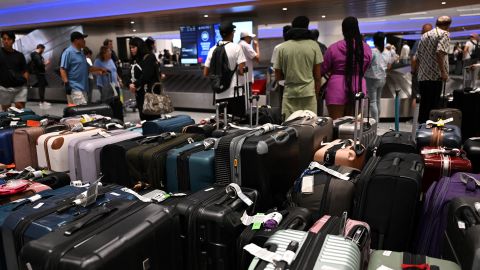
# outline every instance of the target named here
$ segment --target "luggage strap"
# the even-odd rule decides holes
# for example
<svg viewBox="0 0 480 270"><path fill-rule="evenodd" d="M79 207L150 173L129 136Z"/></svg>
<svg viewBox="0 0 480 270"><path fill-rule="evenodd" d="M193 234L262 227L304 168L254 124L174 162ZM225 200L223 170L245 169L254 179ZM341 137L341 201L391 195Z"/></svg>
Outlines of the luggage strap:
<svg viewBox="0 0 480 270"><path fill-rule="evenodd" d="M319 164L320 163L313 161L315 162L311 162L309 166L309 170L317 169L333 176L337 178L342 180L349 181L350 179L349 174L343 174L339 172L332 169L328 168L323 165ZM314 174L316 173L311 173Z"/></svg>
<svg viewBox="0 0 480 270"><path fill-rule="evenodd" d="M426 261L426 256L420 255L414 255L410 253L405 252L403 255L403 262L401 266L402 270L440 270L440 267L435 265L429 265Z"/></svg>
<svg viewBox="0 0 480 270"><path fill-rule="evenodd" d="M437 121L427 120L426 125L429 126L444 127L445 125L446 124L454 121L453 117L443 120L444 119L440 119Z"/></svg>

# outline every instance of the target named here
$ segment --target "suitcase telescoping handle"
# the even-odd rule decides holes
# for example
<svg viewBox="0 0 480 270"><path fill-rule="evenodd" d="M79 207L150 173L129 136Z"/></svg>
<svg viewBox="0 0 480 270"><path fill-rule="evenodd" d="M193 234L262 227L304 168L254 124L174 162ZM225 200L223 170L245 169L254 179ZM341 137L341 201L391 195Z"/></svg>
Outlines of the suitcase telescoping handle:
<svg viewBox="0 0 480 270"><path fill-rule="evenodd" d="M216 103L216 128L217 130L220 129L220 111L223 106L224 114L224 127L228 126L227 119L227 108L228 102L224 101L225 102Z"/></svg>
<svg viewBox="0 0 480 270"><path fill-rule="evenodd" d="M417 94L415 98L416 100L416 104L413 117L412 126L412 138L415 142L416 140L416 134L418 127L419 112L420 110L421 97L420 94Z"/></svg>
<svg viewBox="0 0 480 270"><path fill-rule="evenodd" d="M354 127L354 146L357 156L361 155L364 150L360 142L363 135L363 102L365 95L363 92L359 92L355 94L355 106Z"/></svg>
<svg viewBox="0 0 480 270"><path fill-rule="evenodd" d="M253 128L253 100L255 100L256 116L256 122L255 126L256 128L259 124L259 109L258 105L259 99L260 98L259 95L253 95L249 98L250 108L250 127Z"/></svg>
<svg viewBox="0 0 480 270"><path fill-rule="evenodd" d="M400 100L399 96L400 92L400 89L396 89L395 92L395 107L394 105L395 111L395 131L397 132L399 131L400 113Z"/></svg>

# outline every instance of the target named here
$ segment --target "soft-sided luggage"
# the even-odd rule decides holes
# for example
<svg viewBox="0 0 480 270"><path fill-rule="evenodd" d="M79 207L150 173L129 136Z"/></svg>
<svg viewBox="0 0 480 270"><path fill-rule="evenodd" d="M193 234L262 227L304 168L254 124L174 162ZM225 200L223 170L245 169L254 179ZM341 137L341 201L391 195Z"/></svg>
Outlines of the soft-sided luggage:
<svg viewBox="0 0 480 270"><path fill-rule="evenodd" d="M0 163L5 164L10 164L14 162L13 142L12 137L13 137L14 129L8 128L6 129L0 129Z"/></svg>
<svg viewBox="0 0 480 270"><path fill-rule="evenodd" d="M182 132L182 129L186 126L194 124L195 122L190 116L186 115L179 115L165 118L161 118L143 123L142 127L144 135L148 136L149 135L155 135L160 134L166 132Z"/></svg>
<svg viewBox="0 0 480 270"><path fill-rule="evenodd" d="M108 203L73 222L62 227L56 231L37 240L31 241L23 248L20 257L21 267L31 267L31 269L56 269L60 270L91 269L175 269L181 259L178 255L180 251L175 247L178 243L178 234L177 223L173 212L160 205L128 201L116 200Z"/></svg>
<svg viewBox="0 0 480 270"><path fill-rule="evenodd" d="M426 124L420 124L416 134L417 149L421 149L426 146L441 146L451 148L461 148L462 139L461 130L457 126L451 125L438 126L434 125Z"/></svg>
<svg viewBox="0 0 480 270"><path fill-rule="evenodd" d="M322 143L331 141L333 134L333 122L331 118L327 117L318 117L306 115L305 116L296 118L286 122L283 125L295 128L298 134L298 143L302 153L301 157L300 166L305 169L313 159L315 152L321 147Z"/></svg>
<svg viewBox="0 0 480 270"><path fill-rule="evenodd" d="M78 116L87 114L88 115L92 114L101 115L107 117L113 117L113 113L112 109L109 105L105 104L90 104L88 105L83 105L71 106L64 108L63 117L67 117Z"/></svg>
<svg viewBox="0 0 480 270"><path fill-rule="evenodd" d="M462 114L461 110L453 108L444 108L440 109L435 109L430 111L430 114L429 119L433 121L437 121L440 119L447 119L451 118L454 120L449 124L459 127L461 130L462 126Z"/></svg>
<svg viewBox="0 0 480 270"><path fill-rule="evenodd" d="M465 141L464 146L463 144L463 149L466 153L467 154L467 158L471 160L472 164L472 171L476 173L480 173L480 137L475 137L477 138L471 138Z"/></svg>
<svg viewBox="0 0 480 270"><path fill-rule="evenodd" d="M461 197L480 197L480 187L477 183L480 179L480 175L465 173L457 173L449 177L443 177L438 182L434 182L428 191L425 196L418 232L415 243L415 252L419 254L435 257L441 256L442 244L447 223L448 207L450 203L454 198Z"/></svg>
<svg viewBox="0 0 480 270"><path fill-rule="evenodd" d="M478 115L480 115L480 106L477 105L480 104L480 91L473 91L469 92L462 90L453 90L453 107L461 110L462 114L462 134L465 139L480 136L480 123L478 120Z"/></svg>
<svg viewBox="0 0 480 270"><path fill-rule="evenodd" d="M166 169L167 174L166 181L166 189L168 192L189 191L196 192L214 184L215 182L214 148L215 144L215 139L206 139L206 140L186 145L182 147L170 150L167 154Z"/></svg>
<svg viewBox="0 0 480 270"><path fill-rule="evenodd" d="M189 264L183 269L189 269L194 270L199 269L206 270L235 269L237 264L238 256L236 248L236 240L245 228L241 221L241 217L245 212L250 215L255 213L255 203L258 195L257 191L246 188L241 188L234 184L225 187L215 186L196 192L184 198L177 203L176 208L180 216L180 227L182 248L183 254L175 254L175 256L182 256L184 262Z"/></svg>
<svg viewBox="0 0 480 270"><path fill-rule="evenodd" d="M46 185L53 189L57 189L66 186L70 184L70 177L67 173L61 172L53 172L46 175L44 175L40 177L33 178L32 181Z"/></svg>
<svg viewBox="0 0 480 270"><path fill-rule="evenodd" d="M89 137L82 137L71 141L68 147L68 155L70 176L72 181L80 180L84 183L92 183L97 180L100 175L100 151L105 145L136 138L141 137L141 134L132 131L120 130L113 130L115 131L103 133Z"/></svg>
<svg viewBox="0 0 480 270"><path fill-rule="evenodd" d="M325 215L340 216L344 212L351 212L355 190L355 184L361 171L353 168L341 166L332 166L326 167L313 161L310 165L295 182L293 187L287 196L290 205L302 207L309 209L312 213L315 220Z"/></svg>
<svg viewBox="0 0 480 270"><path fill-rule="evenodd" d="M91 127L87 127L79 131L64 131L45 134L39 137L37 141L37 155L39 167L43 168L47 168L52 171L59 172L64 172L69 171L68 156L68 144L74 139L83 137L86 138L97 134L104 130Z"/></svg>
<svg viewBox="0 0 480 270"><path fill-rule="evenodd" d="M21 179L13 179L15 180L10 180L1 185L0 186L0 205L12 202L35 194L50 189L49 186Z"/></svg>
<svg viewBox="0 0 480 270"><path fill-rule="evenodd" d="M258 246L264 246L265 242L274 234L279 231L286 230L292 230L303 231L308 229L312 224L312 220L311 213L308 209L299 207L290 207L281 211L274 209L267 211L262 227L253 229L253 225L248 226L239 237L237 242L238 254L240 257L238 261L238 270L246 269L254 257L243 249L245 245L252 243Z"/></svg>
<svg viewBox="0 0 480 270"><path fill-rule="evenodd" d="M460 197L452 200L449 206L447 224L447 228L445 234L445 238L442 256L447 259L454 261L461 265L462 270L474 270L480 268L480 258L479 254L480 250L480 217L479 210L480 198L478 197Z"/></svg>
<svg viewBox="0 0 480 270"><path fill-rule="evenodd" d="M212 136L212 132L216 129L216 122L215 120L211 118L201 120L198 124L194 124L186 126L182 129L182 133L195 133L202 134L206 137L210 137ZM223 121L221 124L222 124L223 127Z"/></svg>
<svg viewBox="0 0 480 270"><path fill-rule="evenodd" d="M223 137L219 139L215 151L215 164L216 182L222 184L235 183L243 187L251 188L259 191L260 196L257 207L261 210L267 210L274 207L279 206L285 201L285 195L303 169L299 166L300 158L300 150L297 142L297 131L291 127L274 126L270 124L266 124L261 127L246 133L239 131Z"/></svg>
<svg viewBox="0 0 480 270"><path fill-rule="evenodd" d="M187 144L193 143L204 139L203 135L199 134L181 134L171 133L169 137L163 137L161 143L149 143L140 145L129 150L126 153L127 166L130 174L135 181L140 181L149 184L151 187L159 189L164 189L166 185L166 163L168 151L174 148L183 146Z"/></svg>
<svg viewBox="0 0 480 270"><path fill-rule="evenodd" d="M361 174L357 183L356 192L354 202L354 213L353 218L367 222L370 226L372 231L372 249L387 249L395 251L402 251L408 248L413 235L415 213L419 202L421 183L424 167L423 161L420 155L408 153L390 153L381 158L375 156L368 162Z"/></svg>
<svg viewBox="0 0 480 270"><path fill-rule="evenodd" d="M461 268L456 264L450 261L419 255L415 255L408 253L398 252L394 252L386 250L375 250L371 255L368 270L391 269L430 269L432 270L437 269L441 270L445 269L452 270L460 270Z"/></svg>
<svg viewBox="0 0 480 270"><path fill-rule="evenodd" d="M467 159L464 151L459 149L451 149L440 147L424 147L421 152L425 164L425 168L424 175L422 181L422 192L426 192L430 186L434 181L438 181L441 177L450 176L457 172L471 172L472 168L471 162Z"/></svg>

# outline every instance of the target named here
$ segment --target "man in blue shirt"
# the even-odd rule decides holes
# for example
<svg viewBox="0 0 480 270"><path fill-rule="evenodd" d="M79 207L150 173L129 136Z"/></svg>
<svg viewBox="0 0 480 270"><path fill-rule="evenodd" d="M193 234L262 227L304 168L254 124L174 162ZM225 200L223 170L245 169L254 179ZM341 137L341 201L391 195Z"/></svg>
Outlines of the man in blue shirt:
<svg viewBox="0 0 480 270"><path fill-rule="evenodd" d="M79 32L73 32L71 35L71 46L69 47L62 53L60 69L61 76L64 83L67 96L68 103L78 105L85 104L87 103L86 98L89 85L88 77L89 73L106 74L107 70L103 68L95 67L90 67L82 50L86 46L85 38L89 35L85 35Z"/></svg>

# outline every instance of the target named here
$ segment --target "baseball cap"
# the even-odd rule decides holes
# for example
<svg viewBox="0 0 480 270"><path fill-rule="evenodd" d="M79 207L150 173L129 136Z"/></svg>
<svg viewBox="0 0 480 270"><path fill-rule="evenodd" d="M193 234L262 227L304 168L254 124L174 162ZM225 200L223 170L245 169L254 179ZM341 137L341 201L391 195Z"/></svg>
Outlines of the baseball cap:
<svg viewBox="0 0 480 270"><path fill-rule="evenodd" d="M72 33L71 34L70 38L71 42L72 42L77 39L82 39L88 37L88 35L83 34L77 31L76 31Z"/></svg>
<svg viewBox="0 0 480 270"><path fill-rule="evenodd" d="M251 33L247 31L244 31L240 33L240 38L248 37L252 37L252 38L256 37L256 35Z"/></svg>
<svg viewBox="0 0 480 270"><path fill-rule="evenodd" d="M221 34L229 34L233 32L235 30L236 26L231 22L222 22L219 28Z"/></svg>

